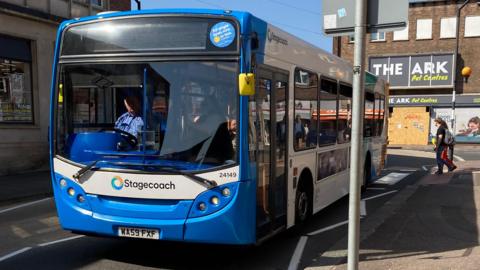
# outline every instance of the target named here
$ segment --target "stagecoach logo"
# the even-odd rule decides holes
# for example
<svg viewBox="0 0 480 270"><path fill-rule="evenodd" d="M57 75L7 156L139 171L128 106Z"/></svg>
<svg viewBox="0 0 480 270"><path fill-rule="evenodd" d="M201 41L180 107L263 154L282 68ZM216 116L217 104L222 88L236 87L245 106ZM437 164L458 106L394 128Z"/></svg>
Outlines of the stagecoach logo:
<svg viewBox="0 0 480 270"><path fill-rule="evenodd" d="M121 190L122 189L124 185L124 181L121 177L117 176L116 176L112 178L111 183L112 187L117 190Z"/></svg>
<svg viewBox="0 0 480 270"><path fill-rule="evenodd" d="M165 183L159 183L143 182L126 179L125 180L118 176L116 176L112 178L111 183L112 187L116 190L121 190L124 188L128 188L140 190L148 189L159 190L173 190L176 188L174 183L170 181L171 182Z"/></svg>
<svg viewBox="0 0 480 270"><path fill-rule="evenodd" d="M267 37L269 42L276 41L274 42L282 44L284 45L288 45L288 40L285 39L277 35L272 31L269 28L268 31Z"/></svg>

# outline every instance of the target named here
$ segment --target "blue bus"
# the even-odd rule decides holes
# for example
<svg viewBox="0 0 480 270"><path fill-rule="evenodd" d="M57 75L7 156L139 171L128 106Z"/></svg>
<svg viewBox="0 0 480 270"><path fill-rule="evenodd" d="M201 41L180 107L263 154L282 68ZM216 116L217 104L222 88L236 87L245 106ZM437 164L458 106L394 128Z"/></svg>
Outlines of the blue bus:
<svg viewBox="0 0 480 270"><path fill-rule="evenodd" d="M346 61L313 46L245 12L214 10L145 10L128 12L117 12L66 21L59 26L54 61L51 96L50 143L52 181L57 210L62 228L81 234L191 242L245 245L257 243L283 230L305 221L313 214L347 194L349 162L352 97L352 67ZM382 169L386 142L386 101L388 89L385 83L370 74L366 74L364 163L365 167L364 186Z"/></svg>

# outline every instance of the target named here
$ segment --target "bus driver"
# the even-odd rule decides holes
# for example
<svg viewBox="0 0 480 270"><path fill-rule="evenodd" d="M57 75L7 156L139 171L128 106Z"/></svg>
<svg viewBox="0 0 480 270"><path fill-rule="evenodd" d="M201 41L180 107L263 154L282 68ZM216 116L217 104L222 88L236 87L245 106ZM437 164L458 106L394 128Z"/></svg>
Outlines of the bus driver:
<svg viewBox="0 0 480 270"><path fill-rule="evenodd" d="M139 114L141 108L139 99L135 96L127 96L124 100L124 104L127 110L127 111L118 118L115 124L115 128L126 132L130 134L135 137L138 137L138 132L143 128L144 123L142 119Z"/></svg>

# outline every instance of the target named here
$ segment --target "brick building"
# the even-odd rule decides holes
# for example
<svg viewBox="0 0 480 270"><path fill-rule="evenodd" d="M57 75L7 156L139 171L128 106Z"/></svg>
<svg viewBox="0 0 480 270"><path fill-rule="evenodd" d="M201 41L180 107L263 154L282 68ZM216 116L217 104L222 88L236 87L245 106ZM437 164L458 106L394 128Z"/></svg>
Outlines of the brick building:
<svg viewBox="0 0 480 270"><path fill-rule="evenodd" d="M48 136L51 72L56 34L59 23L70 18L86 16L109 10L130 10L130 0L0 0L0 130L0 175L16 173L44 168L48 168Z"/></svg>
<svg viewBox="0 0 480 270"><path fill-rule="evenodd" d="M456 42L456 10L464 1L410 0L408 27L401 31L368 34L366 42L366 61L368 70L388 80L391 84L390 97L390 111L389 138L391 144L426 144L436 130L433 124L434 117L442 117L450 124L452 109L452 91L456 80L456 108L455 113L456 123L454 128L458 142L480 142L477 129L480 111L480 1L471 1L462 9L460 19L458 66L455 70L454 57ZM353 63L354 39L350 36L334 38L333 53ZM467 66L472 68L473 72L467 83L464 81L460 71Z"/></svg>

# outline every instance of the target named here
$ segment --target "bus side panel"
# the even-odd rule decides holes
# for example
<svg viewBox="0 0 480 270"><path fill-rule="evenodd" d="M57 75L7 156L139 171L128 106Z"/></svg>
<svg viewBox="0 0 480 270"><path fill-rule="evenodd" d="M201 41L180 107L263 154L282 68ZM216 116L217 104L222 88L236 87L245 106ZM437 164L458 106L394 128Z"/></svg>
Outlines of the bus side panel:
<svg viewBox="0 0 480 270"><path fill-rule="evenodd" d="M210 243L231 244L254 244L256 240L255 199L255 195L256 186L255 181L247 181L239 183L239 189L232 203L223 209L208 216L187 219L185 226L185 233L184 238L186 241Z"/></svg>

